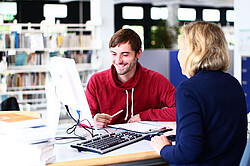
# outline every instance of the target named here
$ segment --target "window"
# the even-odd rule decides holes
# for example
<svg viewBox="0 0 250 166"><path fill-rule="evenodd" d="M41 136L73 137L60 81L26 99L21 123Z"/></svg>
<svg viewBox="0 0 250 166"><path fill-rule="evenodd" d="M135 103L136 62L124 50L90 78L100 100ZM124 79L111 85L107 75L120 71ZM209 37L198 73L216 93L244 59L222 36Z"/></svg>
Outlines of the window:
<svg viewBox="0 0 250 166"><path fill-rule="evenodd" d="M140 37L142 42L142 50L144 50L144 30L143 26L135 25L125 25L121 28L126 29L131 29L135 31Z"/></svg>
<svg viewBox="0 0 250 166"><path fill-rule="evenodd" d="M226 13L226 20L229 22L234 22L235 20L235 11L233 10L227 10Z"/></svg>
<svg viewBox="0 0 250 166"><path fill-rule="evenodd" d="M192 21L196 20L196 10L192 8L179 8L178 11L178 18L179 20Z"/></svg>
<svg viewBox="0 0 250 166"><path fill-rule="evenodd" d="M48 17L61 18L66 18L67 16L67 5L59 4L45 4L43 9L44 11L44 17Z"/></svg>
<svg viewBox="0 0 250 166"><path fill-rule="evenodd" d="M0 15L16 15L17 13L17 6L16 2L0 2Z"/></svg>
<svg viewBox="0 0 250 166"><path fill-rule="evenodd" d="M219 21L220 19L220 11L217 9L203 9L203 20L206 21Z"/></svg>
<svg viewBox="0 0 250 166"><path fill-rule="evenodd" d="M122 17L125 19L143 19L143 7L135 6L124 6L122 9Z"/></svg>
<svg viewBox="0 0 250 166"><path fill-rule="evenodd" d="M152 7L151 10L151 19L156 20L162 19L165 20L168 18L168 11L167 7Z"/></svg>

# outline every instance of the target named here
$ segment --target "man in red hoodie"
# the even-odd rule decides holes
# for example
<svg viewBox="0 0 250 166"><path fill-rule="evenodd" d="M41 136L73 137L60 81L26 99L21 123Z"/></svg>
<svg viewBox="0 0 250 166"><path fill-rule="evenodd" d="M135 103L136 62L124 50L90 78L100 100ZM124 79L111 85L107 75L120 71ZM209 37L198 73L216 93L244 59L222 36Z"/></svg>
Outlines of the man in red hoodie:
<svg viewBox="0 0 250 166"><path fill-rule="evenodd" d="M139 35L130 29L121 29L114 34L110 40L109 44L110 54L111 52L112 65L110 69L96 73L91 77L88 83L86 91L86 95L95 124L99 128L105 127L109 124L122 123L128 123L142 121L175 121L176 116L175 99L175 87L161 74L143 67L141 65L138 60L142 53L141 45L142 43Z"/></svg>

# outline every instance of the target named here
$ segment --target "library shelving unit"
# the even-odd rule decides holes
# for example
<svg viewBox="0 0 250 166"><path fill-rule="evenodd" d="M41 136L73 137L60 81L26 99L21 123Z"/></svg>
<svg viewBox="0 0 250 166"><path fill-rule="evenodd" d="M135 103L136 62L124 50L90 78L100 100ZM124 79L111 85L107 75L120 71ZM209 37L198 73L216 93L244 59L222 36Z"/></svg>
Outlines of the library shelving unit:
<svg viewBox="0 0 250 166"><path fill-rule="evenodd" d="M95 33L96 25L86 24L62 24L58 23L54 24L47 24L43 22L39 24L28 23L24 24L18 23L8 23L0 24L0 84L1 101L11 96L15 96L20 104L22 110L42 112L46 109L46 99L45 86L46 78L50 77L49 68L50 63L49 61L50 57L57 56L69 58L73 58L76 62L80 77L84 87L86 85L89 75L98 70L98 65L93 64L96 53L97 50L101 49L101 42L96 39Z"/></svg>

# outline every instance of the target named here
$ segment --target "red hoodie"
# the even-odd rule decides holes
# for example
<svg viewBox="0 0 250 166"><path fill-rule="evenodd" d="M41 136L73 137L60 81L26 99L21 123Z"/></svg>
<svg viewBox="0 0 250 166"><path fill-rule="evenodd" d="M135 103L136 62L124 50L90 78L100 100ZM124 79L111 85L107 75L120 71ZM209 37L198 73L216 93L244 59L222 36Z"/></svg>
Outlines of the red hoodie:
<svg viewBox="0 0 250 166"><path fill-rule="evenodd" d="M94 74L90 79L88 83L87 88L85 93L93 116L98 113L104 113L112 115L121 110L123 110L123 112L112 118L111 124L120 123L124 123L128 121L130 117L139 113L142 121L148 120L157 121L175 121L176 117L175 96L175 89L173 85L169 81L169 80L159 73L148 69L141 66L139 62L137 64L137 70L135 75L131 79L124 83L121 83L117 80L116 75L115 67L112 65L110 69Z"/></svg>

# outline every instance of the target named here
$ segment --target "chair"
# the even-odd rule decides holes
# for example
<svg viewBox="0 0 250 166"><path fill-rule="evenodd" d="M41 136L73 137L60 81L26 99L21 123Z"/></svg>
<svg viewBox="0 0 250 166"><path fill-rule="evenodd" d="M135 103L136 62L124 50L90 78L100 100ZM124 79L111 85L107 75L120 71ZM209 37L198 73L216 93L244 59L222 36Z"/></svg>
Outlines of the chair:
<svg viewBox="0 0 250 166"><path fill-rule="evenodd" d="M243 155L241 159L240 166L250 166L250 140L248 140L247 144L244 151ZM250 132L249 134L249 139L250 137Z"/></svg>
<svg viewBox="0 0 250 166"><path fill-rule="evenodd" d="M1 107L1 111L18 111L20 110L19 105L16 98L14 97L10 97L8 98L3 101L2 100Z"/></svg>

